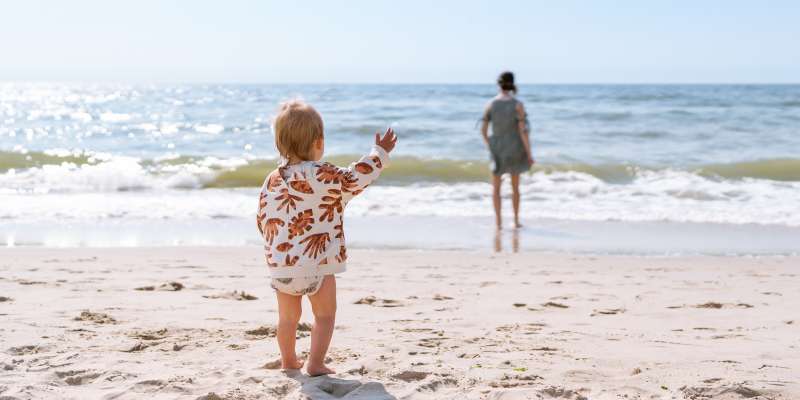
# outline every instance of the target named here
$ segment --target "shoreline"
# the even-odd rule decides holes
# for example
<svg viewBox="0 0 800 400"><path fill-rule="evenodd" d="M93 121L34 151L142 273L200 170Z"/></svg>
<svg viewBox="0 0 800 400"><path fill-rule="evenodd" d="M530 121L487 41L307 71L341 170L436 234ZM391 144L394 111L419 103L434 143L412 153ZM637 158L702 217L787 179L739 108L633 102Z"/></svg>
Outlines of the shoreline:
<svg viewBox="0 0 800 400"><path fill-rule="evenodd" d="M351 215L345 217L348 247L356 249L405 250L419 249L432 250L490 250L552 252L606 255L684 256L705 255L750 256L800 256L800 227L772 225L675 222L582 221L548 219L522 219L523 229L504 228L500 233L494 229L492 217L363 216ZM0 227L0 248L101 248L124 247L259 246L259 238L251 219L235 218L180 220L169 219L137 220L116 219L103 221L47 222L7 223ZM391 236L385 233L386 227L391 227Z"/></svg>
<svg viewBox="0 0 800 400"><path fill-rule="evenodd" d="M337 375L315 378L270 369L279 352L273 336L277 310L258 246L239 247L39 248L0 248L0 312L5 320L0 329L0 395L12 398L134 398L239 399L330 398L330 391L355 398L388 399L601 399L632 398L792 399L800 396L797 313L800 257L634 256L563 253L417 250L352 250L347 272L338 277L339 312L330 354ZM309 339L301 329L297 352L307 350ZM302 322L311 322L307 301Z"/></svg>

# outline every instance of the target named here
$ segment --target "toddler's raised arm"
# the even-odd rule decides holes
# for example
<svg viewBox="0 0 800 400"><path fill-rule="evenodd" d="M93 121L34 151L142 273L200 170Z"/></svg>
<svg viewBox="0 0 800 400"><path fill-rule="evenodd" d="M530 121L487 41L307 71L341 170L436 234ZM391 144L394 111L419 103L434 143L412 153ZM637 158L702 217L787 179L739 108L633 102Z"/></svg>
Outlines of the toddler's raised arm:
<svg viewBox="0 0 800 400"><path fill-rule="evenodd" d="M327 183L340 183L340 189L332 189L340 191L342 199L345 203L360 193L376 179L387 164L389 160L388 154L394 147L397 139L392 129L390 127L383 136L376 134L376 142L369 154L363 157L346 168L337 167L331 164L324 164L317 172L317 178Z"/></svg>

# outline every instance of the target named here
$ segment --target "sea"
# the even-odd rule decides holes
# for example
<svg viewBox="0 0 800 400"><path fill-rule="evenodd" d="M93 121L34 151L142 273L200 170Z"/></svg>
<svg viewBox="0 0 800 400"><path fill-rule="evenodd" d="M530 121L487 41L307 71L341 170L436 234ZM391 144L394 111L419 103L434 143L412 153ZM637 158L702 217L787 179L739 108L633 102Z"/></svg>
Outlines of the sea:
<svg viewBox="0 0 800 400"><path fill-rule="evenodd" d="M510 188L504 187L504 217L508 228L495 233L489 179L489 157L479 131L479 119L497 87L490 84L426 84L392 85L318 84L301 85L200 84L0 83L0 246L82 246L239 245L260 243L254 222L259 186L278 161L270 122L281 102L299 97L319 110L325 123L325 159L344 166L370 150L376 133L392 126L400 138L390 164L378 182L347 206L348 239L354 247L493 249L511 252L519 249L633 253L792 254L800 253L800 85L520 85L518 96L529 114L535 168L521 177L522 229L511 229Z"/></svg>

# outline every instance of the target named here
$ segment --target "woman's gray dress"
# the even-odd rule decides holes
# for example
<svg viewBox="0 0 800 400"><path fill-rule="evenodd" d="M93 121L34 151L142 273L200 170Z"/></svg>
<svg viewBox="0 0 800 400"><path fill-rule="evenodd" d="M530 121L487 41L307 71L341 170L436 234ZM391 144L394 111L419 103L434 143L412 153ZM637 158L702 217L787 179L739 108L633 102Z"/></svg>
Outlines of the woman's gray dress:
<svg viewBox="0 0 800 400"><path fill-rule="evenodd" d="M494 98L484 114L484 121L490 121L492 134L488 137L492 161L492 174L501 175L506 173L519 174L530 170L527 153L518 131L519 117L516 108L519 101L513 97L509 98ZM528 122L526 117L524 126L528 127Z"/></svg>

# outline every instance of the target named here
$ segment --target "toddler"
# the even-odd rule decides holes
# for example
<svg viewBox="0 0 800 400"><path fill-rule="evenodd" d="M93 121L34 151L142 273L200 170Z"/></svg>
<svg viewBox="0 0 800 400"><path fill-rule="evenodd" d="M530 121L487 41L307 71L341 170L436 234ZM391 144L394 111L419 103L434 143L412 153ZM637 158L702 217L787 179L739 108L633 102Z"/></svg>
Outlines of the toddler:
<svg viewBox="0 0 800 400"><path fill-rule="evenodd" d="M387 129L383 136L376 134L375 144L370 153L345 169L320 161L324 151L323 120L314 108L300 101L290 101L282 105L274 121L275 144L281 156L281 162L278 168L268 175L261 189L257 217L257 227L263 238L266 260L272 279L271 285L276 291L279 316L277 337L283 369L301 369L304 361L298 360L295 350L296 329L301 315L301 300L303 295L308 296L315 319L311 333L311 345L306 367L309 375L313 376L336 373L323 363L333 333L336 307L336 287L335 274L344 271L347 257L342 217L345 205L377 178L388 161L388 154L394 147L397 139L392 129Z"/></svg>

